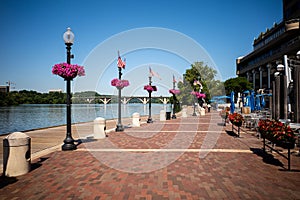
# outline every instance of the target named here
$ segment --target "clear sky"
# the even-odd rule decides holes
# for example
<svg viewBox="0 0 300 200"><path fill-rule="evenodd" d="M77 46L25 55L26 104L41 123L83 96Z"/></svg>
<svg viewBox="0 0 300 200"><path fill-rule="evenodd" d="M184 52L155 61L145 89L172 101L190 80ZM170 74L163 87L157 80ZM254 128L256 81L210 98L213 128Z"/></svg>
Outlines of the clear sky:
<svg viewBox="0 0 300 200"><path fill-rule="evenodd" d="M132 84L139 75L133 72L141 66L147 71L150 65L164 80L168 80L170 84L156 83L168 87L172 86L172 75L176 74L177 78L189 68L190 62L185 57L181 57L184 52L179 55L171 51L156 46L152 49L143 44L139 47L124 48L127 45L151 38L154 30L148 27L157 28L171 35L175 33L179 37L183 36L187 38L171 44L187 51L195 51L184 46L186 41L193 41L200 46L209 55L220 74L223 81L229 78L235 77L235 61L237 57L245 55L251 52L253 39L277 22L282 21L282 0L276 0L179 0L152 0L148 1L140 0L94 0L0 0L0 60L1 64L0 85L4 85L8 81L14 82L15 90L34 90L47 93L49 89L65 89L65 83L63 79L52 74L51 69L54 64L66 61L65 45L62 36L67 27L71 27L75 35L75 41L71 52L76 56L71 62L83 65L88 62L89 56L99 48L105 48L105 52L114 52L116 58L118 49L126 55L127 64L124 74L131 72L127 77ZM107 66L101 66L97 63L93 68L86 64L86 77L77 79L83 79L77 83L73 83L73 90L96 90L100 93L109 93L110 80L118 76L115 62L111 59L111 64ZM100 53L96 56L101 61L108 59L108 54ZM134 30L145 30L150 35L140 35ZM92 75L99 77L97 82L87 82L92 79ZM95 69L103 67L105 74L100 74ZM121 36L128 34L132 37L123 41ZM85 80L85 87L78 87L83 80ZM146 74L144 78L146 84L148 79ZM196 61L202 61L200 57ZM144 51L138 50L143 47ZM171 70L162 70L162 68Z"/></svg>

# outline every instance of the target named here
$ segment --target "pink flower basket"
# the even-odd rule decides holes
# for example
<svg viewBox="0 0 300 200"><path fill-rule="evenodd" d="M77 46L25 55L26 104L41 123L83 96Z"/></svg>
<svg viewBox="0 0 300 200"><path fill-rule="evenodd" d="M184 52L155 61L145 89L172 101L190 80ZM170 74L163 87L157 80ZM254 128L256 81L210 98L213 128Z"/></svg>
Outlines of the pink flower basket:
<svg viewBox="0 0 300 200"><path fill-rule="evenodd" d="M52 73L56 75L60 76L65 79L71 79L71 80L77 76L85 76L85 71L83 66L80 66L76 64L74 65L66 63L58 63L60 64L55 64L52 69Z"/></svg>

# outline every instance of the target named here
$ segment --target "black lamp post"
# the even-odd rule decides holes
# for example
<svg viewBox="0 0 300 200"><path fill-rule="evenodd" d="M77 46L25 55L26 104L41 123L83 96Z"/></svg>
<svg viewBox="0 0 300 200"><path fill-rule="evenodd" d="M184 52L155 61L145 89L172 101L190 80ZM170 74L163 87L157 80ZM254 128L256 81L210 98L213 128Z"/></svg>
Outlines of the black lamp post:
<svg viewBox="0 0 300 200"><path fill-rule="evenodd" d="M194 96L194 100L193 104L194 102L194 107L192 116L196 116L196 111L195 113L196 105L196 96ZM196 89L194 88L195 93L196 91Z"/></svg>
<svg viewBox="0 0 300 200"><path fill-rule="evenodd" d="M199 80L200 82L201 78L199 75L197 78L197 84L195 84L195 79L194 82L194 92L198 91L197 90L197 85ZM195 111L196 107L196 100L197 98L195 94L194 99L194 110L192 116L197 116ZM199 89L199 92L201 92L201 86ZM198 102L199 104L199 101Z"/></svg>
<svg viewBox="0 0 300 200"><path fill-rule="evenodd" d="M149 96L149 114L148 118L147 123L153 123L153 121L151 115L151 95L152 91L150 90L148 90ZM149 74L149 83L150 87L152 83L152 76L153 75Z"/></svg>
<svg viewBox="0 0 300 200"><path fill-rule="evenodd" d="M67 99L66 106L67 112L66 116L67 124L67 129L66 138L64 139L64 143L62 146L62 150L74 150L76 149L76 145L74 143L74 139L72 138L71 127L71 79L65 79L66 81ZM64 34L63 37L66 47L67 51L67 63L70 64L71 62L71 58L74 58L74 55L71 55L71 46L73 45L74 39L74 35L69 27L67 30Z"/></svg>
<svg viewBox="0 0 300 200"><path fill-rule="evenodd" d="M117 123L115 131L117 132L121 132L125 130L124 129L121 121L121 92L122 88L118 88L118 123ZM121 80L122 76L122 67L118 67L119 73L119 80Z"/></svg>
<svg viewBox="0 0 300 200"><path fill-rule="evenodd" d="M176 110L175 112L176 101L176 97L174 93L173 94L173 112L172 119L176 119L176 113L175 115ZM173 90L175 90L175 85L176 83L175 78L173 78Z"/></svg>

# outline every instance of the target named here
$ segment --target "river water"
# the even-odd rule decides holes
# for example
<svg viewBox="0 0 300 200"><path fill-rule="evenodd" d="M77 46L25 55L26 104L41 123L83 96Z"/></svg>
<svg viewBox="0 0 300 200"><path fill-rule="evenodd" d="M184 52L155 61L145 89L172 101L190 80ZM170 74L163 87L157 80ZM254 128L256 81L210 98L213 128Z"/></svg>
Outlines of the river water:
<svg viewBox="0 0 300 200"><path fill-rule="evenodd" d="M66 124L66 104L24 104L24 105L5 107L0 107L0 135L1 135L18 131L23 131L54 126L62 125ZM106 119L111 119L118 118L118 104L72 104L72 123L84 122L93 121L97 117L102 117ZM122 118L127 117L131 117L133 113L138 112L141 116L148 115L149 108L148 105L140 104L127 104L121 106L121 110ZM152 115L159 114L160 110L165 109L165 105L161 104L155 104L151 103L152 107L151 112Z"/></svg>

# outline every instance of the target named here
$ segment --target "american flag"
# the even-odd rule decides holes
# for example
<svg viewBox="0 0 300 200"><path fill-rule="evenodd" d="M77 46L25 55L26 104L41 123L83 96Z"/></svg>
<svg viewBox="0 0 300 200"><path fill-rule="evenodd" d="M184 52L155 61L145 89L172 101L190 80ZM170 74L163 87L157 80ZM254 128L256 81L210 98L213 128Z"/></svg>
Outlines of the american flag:
<svg viewBox="0 0 300 200"><path fill-rule="evenodd" d="M151 67L149 67L149 72L151 76L155 76L160 79L161 79L160 75L156 72L151 69Z"/></svg>
<svg viewBox="0 0 300 200"><path fill-rule="evenodd" d="M119 51L118 52L118 59L117 64L119 68L121 68L125 69L126 64L126 60L124 57L124 61L122 60L120 56Z"/></svg>

